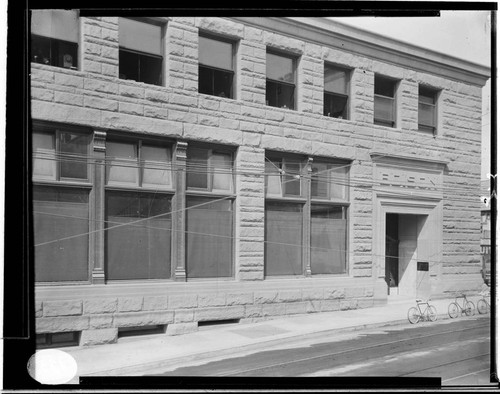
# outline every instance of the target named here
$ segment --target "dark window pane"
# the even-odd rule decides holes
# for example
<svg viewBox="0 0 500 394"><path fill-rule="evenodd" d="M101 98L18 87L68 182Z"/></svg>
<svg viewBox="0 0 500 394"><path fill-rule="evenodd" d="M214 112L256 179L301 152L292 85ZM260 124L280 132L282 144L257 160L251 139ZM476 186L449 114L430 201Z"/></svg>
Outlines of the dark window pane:
<svg viewBox="0 0 500 394"><path fill-rule="evenodd" d="M419 104L418 121L419 125L427 126L430 127L434 127L435 125L435 106L431 104L427 104L420 102Z"/></svg>
<svg viewBox="0 0 500 394"><path fill-rule="evenodd" d="M208 198L202 198L188 197L186 203L187 208L186 213L186 268L188 278L232 277L233 223L232 200L214 201Z"/></svg>
<svg viewBox="0 0 500 394"><path fill-rule="evenodd" d="M146 55L139 55L139 82L143 82L149 84L157 85L161 85L161 76L162 58L148 56Z"/></svg>
<svg viewBox="0 0 500 394"><path fill-rule="evenodd" d="M51 41L49 38L33 35L31 37L31 61L37 63L45 64L50 65L51 63Z"/></svg>
<svg viewBox="0 0 500 394"><path fill-rule="evenodd" d="M206 94L222 97L232 98L232 93L233 73L220 70L213 69L201 66L199 66L199 92Z"/></svg>
<svg viewBox="0 0 500 394"><path fill-rule="evenodd" d="M267 80L266 83L266 104L270 106L277 107L285 108L294 109L294 101L295 103L294 94L295 86L291 85L283 84L278 83Z"/></svg>
<svg viewBox="0 0 500 394"><path fill-rule="evenodd" d="M395 94L395 81L375 76L375 94L378 95L394 98Z"/></svg>
<svg viewBox="0 0 500 394"><path fill-rule="evenodd" d="M429 104L435 104L436 94L437 96L436 91L433 90L422 86L420 86L419 89L419 102Z"/></svg>
<svg viewBox="0 0 500 394"><path fill-rule="evenodd" d="M345 217L345 207L331 207L319 205L311 205L311 272L314 274L340 274L346 272L346 241L347 221Z"/></svg>
<svg viewBox="0 0 500 394"><path fill-rule="evenodd" d="M162 279L169 278L171 274L171 200L169 196L153 194L126 192L106 192L106 256L107 278L112 280L127 279Z"/></svg>
<svg viewBox="0 0 500 394"><path fill-rule="evenodd" d="M294 59L267 52L266 57L266 74L267 78L277 81L282 81L290 83L295 83L295 78L294 74L295 68Z"/></svg>
<svg viewBox="0 0 500 394"><path fill-rule="evenodd" d="M282 203L270 204L266 204L265 227L266 240L265 243L265 273L267 276L280 275L303 275L302 260L302 205L286 205Z"/></svg>
<svg viewBox="0 0 500 394"><path fill-rule="evenodd" d="M195 188L208 189L208 157L209 151L206 149L188 148L187 153L187 187Z"/></svg>
<svg viewBox="0 0 500 394"><path fill-rule="evenodd" d="M227 70L232 70L233 47L232 43L201 36L199 38L199 63L204 65Z"/></svg>
<svg viewBox="0 0 500 394"><path fill-rule="evenodd" d="M337 95L333 94L325 93L324 96L324 115L326 116L343 119L347 119L347 105L348 97L346 96Z"/></svg>
<svg viewBox="0 0 500 394"><path fill-rule="evenodd" d="M61 167L61 178L69 178L88 179L88 154L89 136L67 132L61 132L60 137Z"/></svg>
<svg viewBox="0 0 500 394"><path fill-rule="evenodd" d="M35 280L39 282L62 281L80 281L88 279L88 243L89 221L88 192L84 191L68 189L60 189L45 187L34 187L33 192L33 210L35 265Z"/></svg>
<svg viewBox="0 0 500 394"><path fill-rule="evenodd" d="M123 50L119 50L119 75L120 79L126 79L130 80L139 81L139 55L135 53Z"/></svg>
<svg viewBox="0 0 500 394"><path fill-rule="evenodd" d="M77 55L77 44L68 42L60 41L53 40L54 51L53 55L52 64L59 67L68 68L77 68L78 64Z"/></svg>

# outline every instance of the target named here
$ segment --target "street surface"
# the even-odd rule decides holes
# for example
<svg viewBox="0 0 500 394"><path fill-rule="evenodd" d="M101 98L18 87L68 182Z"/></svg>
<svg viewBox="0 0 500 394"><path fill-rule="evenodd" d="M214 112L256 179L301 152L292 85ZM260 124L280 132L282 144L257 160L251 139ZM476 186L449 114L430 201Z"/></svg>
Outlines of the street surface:
<svg viewBox="0 0 500 394"><path fill-rule="evenodd" d="M349 334L328 333L320 339L297 338L296 343L245 354L191 364L168 371L154 371L153 375L172 376L290 377L390 376L397 377L441 377L443 386L466 385L471 386L490 385L490 315L443 320L432 323L428 322L381 329L362 330Z"/></svg>

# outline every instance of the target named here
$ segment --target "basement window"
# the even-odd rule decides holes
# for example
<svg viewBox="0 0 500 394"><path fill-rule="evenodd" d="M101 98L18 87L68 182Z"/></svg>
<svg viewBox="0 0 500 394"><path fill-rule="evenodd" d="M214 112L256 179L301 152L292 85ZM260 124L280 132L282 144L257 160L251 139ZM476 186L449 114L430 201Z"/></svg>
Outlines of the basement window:
<svg viewBox="0 0 500 394"><path fill-rule="evenodd" d="M72 332L48 333L36 335L36 347L38 348L61 347L78 346L80 338L80 332L74 331Z"/></svg>
<svg viewBox="0 0 500 394"><path fill-rule="evenodd" d="M166 331L166 325L151 325L149 326L145 326L123 327L118 329L118 339L126 337L140 336L151 335L164 334Z"/></svg>

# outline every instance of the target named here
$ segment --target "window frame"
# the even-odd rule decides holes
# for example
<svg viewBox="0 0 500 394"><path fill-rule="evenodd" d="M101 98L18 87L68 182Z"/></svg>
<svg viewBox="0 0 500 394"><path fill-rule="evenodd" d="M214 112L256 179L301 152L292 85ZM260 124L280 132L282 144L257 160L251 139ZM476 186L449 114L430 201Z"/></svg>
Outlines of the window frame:
<svg viewBox="0 0 500 394"><path fill-rule="evenodd" d="M122 78L120 71L120 60L118 64L118 73L119 79L156 86L164 86L165 79L165 35L167 26L167 22L158 20L153 18L143 17L125 17L118 17L132 20L143 23L160 27L160 33L159 42L161 50L161 55L156 54L122 46L118 43L119 58L122 53L137 55L140 63L141 57L160 60L160 72L158 78L158 84L154 84L134 79ZM140 76L140 65L137 73Z"/></svg>
<svg viewBox="0 0 500 394"><path fill-rule="evenodd" d="M94 178L90 156L91 147L93 143L93 135L88 129L76 126L50 122L40 121L34 121L31 127L29 140L31 151L31 160L29 165L31 176L30 181L31 189L31 204L32 208L35 201L33 197L33 189L37 188L40 189L47 188L56 192L68 190L81 191L87 193L87 203L88 217L87 230L89 234L86 245L87 253L87 279L81 280L62 280L40 281L35 280L35 286L58 286L72 284L88 284L92 282L92 273L91 260L93 253L93 240L90 234L91 226L93 205L92 198L94 187ZM79 134L87 137L87 179L78 178L60 177L60 168L63 160L58 152L60 148L60 137L62 133L70 133ZM34 172L34 155L33 136L35 133L48 135L52 135L54 139L54 156L48 160L54 160L56 161L54 178L35 177ZM34 230L34 212L32 212L32 222ZM35 260L33 264L38 264Z"/></svg>
<svg viewBox="0 0 500 394"><path fill-rule="evenodd" d="M204 31L200 31L198 36L215 41L227 43L231 45L231 68L230 70L208 65L202 63L198 60L198 91L199 93L217 97L224 97L213 93L200 92L200 88L201 84L200 78L201 72L201 67L212 72L215 71L226 73L231 75L230 93L229 97L224 98L235 99L235 86L236 80L235 76L236 74L235 70L236 62L236 42L228 38L217 35L212 34ZM215 74L212 74L212 86L213 88L215 78Z"/></svg>
<svg viewBox="0 0 500 394"><path fill-rule="evenodd" d="M437 134L438 124L438 106L439 90L426 85L419 84L418 89L418 130L424 132L430 132L435 135ZM422 104L433 107L432 125L427 125L420 122L420 105ZM432 104L421 101L421 97L432 98L433 102ZM421 91L425 91L429 95L424 95Z"/></svg>
<svg viewBox="0 0 500 394"><path fill-rule="evenodd" d="M278 108L284 108L293 110L297 110L298 86L297 74L298 62L298 56L288 53L273 49L268 47L266 50L266 106ZM268 77L268 68L267 55L268 53L277 56L289 59L292 61L293 77L293 83L273 79ZM281 85L289 87L293 87L293 107L285 107L287 106L280 107L269 104L269 100L267 100L268 86L269 82L276 85Z"/></svg>
<svg viewBox="0 0 500 394"><path fill-rule="evenodd" d="M54 10L57 11L68 11L73 12L76 16L77 25L76 27L78 30L77 35L78 37L76 41L67 40L66 37L54 37L33 33L31 24L33 17L33 12L40 11L36 9L31 9L29 16L29 30L30 34L29 43L29 49L30 63L40 64L72 70L78 70L80 67L81 56L80 52L81 42L80 44L81 36L80 10L76 9L66 10ZM59 49L59 43L73 47L75 58L72 63L76 65L67 67L57 64L58 59L53 58L53 52L57 52ZM33 61L33 38L38 39L47 40L49 45L49 63L46 63L37 61ZM54 51L54 47L57 47L57 51Z"/></svg>
<svg viewBox="0 0 500 394"><path fill-rule="evenodd" d="M103 266L105 273L106 283L115 284L119 283L150 282L161 282L174 280L175 260L175 253L176 246L174 242L175 225L174 202L177 193L176 186L176 181L174 172L175 164L175 154L174 156L175 143L170 140L151 137L132 135L123 136L117 133L110 133L106 139L106 144L111 143L127 143L137 147L137 156L136 160L137 180L137 184L116 182L108 183L108 163L113 161L105 157L104 164L103 195L103 214L105 222L104 230L107 234L108 211L107 206L107 192L116 193L121 192L125 194L130 193L135 194L139 199L141 195L159 195L167 197L170 201L170 218L171 222L170 235L170 256L167 264L170 274L168 278L141 278L109 279L109 274L107 256L107 251L108 243L106 234L103 244L103 251L104 255ZM143 145L161 147L166 148L170 159L170 182L169 187L147 186L142 185L144 162L141 158L140 150Z"/></svg>
<svg viewBox="0 0 500 394"><path fill-rule="evenodd" d="M336 64L324 63L324 90L323 115L332 118L349 120L351 116L350 115L351 107L350 103L351 99L350 88L351 90L351 81L352 69L335 65ZM346 83L345 90L348 94L344 94L337 92L327 90L325 81L326 73L327 69L344 72L346 76ZM346 105L344 110L345 114L345 117L338 117L332 116L325 114L326 106L326 96L335 97L341 97L346 99Z"/></svg>
<svg viewBox="0 0 500 394"><path fill-rule="evenodd" d="M397 115L397 98L398 84L398 80L388 77L381 75L375 74L374 79L374 124L376 125L394 128L396 128L398 116ZM392 101L392 106L391 104L392 112L392 120L380 118L377 118L375 108L375 101L378 99L376 98L386 100L388 99ZM377 79L381 81L392 83L393 97L380 94L375 93L377 83Z"/></svg>
<svg viewBox="0 0 500 394"><path fill-rule="evenodd" d="M185 271L186 275L185 280L190 282L211 281L230 281L235 279L236 271L236 247L235 243L236 229L236 212L235 208L236 202L235 180L236 172L234 166L236 154L236 150L232 147L213 144L195 143L189 143L186 153L186 176L185 187L181 194L178 198L184 199L187 208L188 199L193 198L204 198L211 199L215 201L222 199L231 203L231 219L232 223L231 240L231 276L190 277L188 271L188 236L189 232L187 215L184 213L182 219L185 226L185 232L183 236L183 241L185 257ZM207 171L207 188L188 187L189 160L187 159L189 149L207 150L209 155L206 163L210 163L211 155L213 152L226 154L231 156L231 186L230 190L226 190L209 188L213 180L213 171ZM210 164L207 164L207 168L210 168Z"/></svg>
<svg viewBox="0 0 500 394"><path fill-rule="evenodd" d="M289 196L284 193L283 186L281 186L281 194L268 194L266 185L265 196L265 216L267 211L267 204L274 204L278 203L283 204L300 206L302 210L302 265L303 275L292 274L276 275L269 275L267 269L268 263L266 259L266 252L264 252L264 274L266 279L272 278L273 279L297 277L320 276L332 276L344 277L349 275L349 252L350 200L349 185L351 162L344 160L326 158L306 157L302 155L295 155L270 151L266 151L265 156L266 164L268 160L275 161L279 158L283 160L289 159L295 162L301 163L301 196ZM312 241L311 237L312 217L312 205L320 205L328 207L342 207L345 213L346 226L345 235L345 263L344 272L340 273L312 273L311 266L311 249ZM345 176L347 185L344 199L336 198L331 199L312 197L312 167L315 163L326 164L333 167L341 167L345 166L347 168ZM265 224L265 247L266 249L268 237L266 221ZM268 175L266 170L266 184ZM280 179L280 186L284 180ZM281 173L280 178L285 176Z"/></svg>

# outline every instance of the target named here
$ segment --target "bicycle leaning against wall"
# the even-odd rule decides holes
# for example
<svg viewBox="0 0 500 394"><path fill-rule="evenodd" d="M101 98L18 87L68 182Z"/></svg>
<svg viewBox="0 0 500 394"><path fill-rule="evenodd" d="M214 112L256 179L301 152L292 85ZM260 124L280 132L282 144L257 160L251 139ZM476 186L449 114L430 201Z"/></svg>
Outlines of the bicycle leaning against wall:
<svg viewBox="0 0 500 394"><path fill-rule="evenodd" d="M475 308L474 303L468 300L465 294L463 294L455 297L455 301L450 304L448 308L448 313L451 318L456 318L460 315L465 313L467 317L468 316L474 315Z"/></svg>
<svg viewBox="0 0 500 394"><path fill-rule="evenodd" d="M485 314L489 312L490 310L489 297L490 299L490 290L485 290L487 291L483 291L479 294L483 297L477 301L477 309L480 315L481 314Z"/></svg>
<svg viewBox="0 0 500 394"><path fill-rule="evenodd" d="M417 322L427 320L432 321L436 321L437 317L437 311L434 306L429 304L430 298L427 302L420 299L417 299L416 301L417 307L411 307L408 311L408 319L411 324L419 323ZM424 308L422 311L422 306Z"/></svg>

